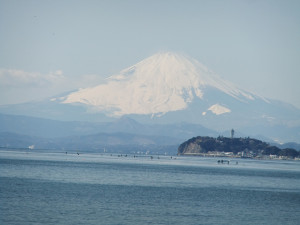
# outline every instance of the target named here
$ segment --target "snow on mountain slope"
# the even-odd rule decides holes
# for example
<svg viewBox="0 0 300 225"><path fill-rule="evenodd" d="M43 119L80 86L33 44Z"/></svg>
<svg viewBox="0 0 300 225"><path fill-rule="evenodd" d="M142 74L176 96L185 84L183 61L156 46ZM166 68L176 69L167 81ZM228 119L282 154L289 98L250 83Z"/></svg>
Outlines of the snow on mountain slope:
<svg viewBox="0 0 300 225"><path fill-rule="evenodd" d="M183 55L170 52L163 52L154 55L128 68L121 71L120 73L107 78L107 83L98 85L94 87L82 89L72 93L65 97L63 103L67 104L72 103L80 103L94 108L94 110L105 112L111 116L120 116L128 114L140 114L144 115L151 114L158 117L168 112L186 109L191 102L196 98L203 100L205 87L212 87L242 102L248 102L260 97L240 89L231 83L222 79L203 65L194 59ZM225 112L229 113L230 109L225 108L219 105L212 105L211 108L203 110L210 110L217 115L221 114Z"/></svg>
<svg viewBox="0 0 300 225"><path fill-rule="evenodd" d="M209 110L214 113L214 114L219 115L226 113L230 113L231 111L231 110L225 107L218 104L214 104L216 105L212 105L208 110Z"/></svg>

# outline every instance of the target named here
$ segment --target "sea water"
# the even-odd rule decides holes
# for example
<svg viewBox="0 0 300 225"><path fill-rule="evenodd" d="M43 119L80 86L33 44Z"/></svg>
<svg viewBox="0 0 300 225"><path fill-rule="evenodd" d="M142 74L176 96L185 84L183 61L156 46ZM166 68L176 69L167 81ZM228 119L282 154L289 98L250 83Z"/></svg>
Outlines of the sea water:
<svg viewBox="0 0 300 225"><path fill-rule="evenodd" d="M230 163L218 163L218 158L185 157L169 156L145 156L106 154L81 154L17 151L10 151L0 150L0 225L33 224L136 224L236 224L300 224L300 161L237 159L230 159Z"/></svg>

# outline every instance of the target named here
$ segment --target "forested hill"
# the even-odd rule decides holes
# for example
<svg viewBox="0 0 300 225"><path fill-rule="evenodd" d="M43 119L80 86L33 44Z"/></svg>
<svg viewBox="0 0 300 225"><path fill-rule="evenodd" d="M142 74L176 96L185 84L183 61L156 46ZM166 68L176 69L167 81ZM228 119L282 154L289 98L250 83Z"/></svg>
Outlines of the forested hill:
<svg viewBox="0 0 300 225"><path fill-rule="evenodd" d="M234 138L218 137L218 138L198 136L190 139L181 144L178 149L178 155L193 154L199 154L213 152L231 152L235 155L247 153L251 153L251 156L255 157L261 155L270 155L283 156L291 158L299 157L300 153L294 149L289 148L281 149L275 146L272 146L267 143L260 140L255 139L251 138Z"/></svg>

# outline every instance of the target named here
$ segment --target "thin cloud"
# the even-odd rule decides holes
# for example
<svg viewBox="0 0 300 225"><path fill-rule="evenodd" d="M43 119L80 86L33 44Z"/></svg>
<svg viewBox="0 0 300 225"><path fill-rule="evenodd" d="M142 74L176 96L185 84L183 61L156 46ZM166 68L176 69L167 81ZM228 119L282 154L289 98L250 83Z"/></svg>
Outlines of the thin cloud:
<svg viewBox="0 0 300 225"><path fill-rule="evenodd" d="M0 69L0 86L9 87L43 87L55 85L59 83L65 82L65 78L62 71L58 70L54 72L50 72L46 74L44 74L37 72L29 72L21 70L13 69Z"/></svg>
<svg viewBox="0 0 300 225"><path fill-rule="evenodd" d="M21 70L13 69L0 69L0 105L9 104L14 104L26 102L34 100L40 100L64 93L64 92L73 91L77 89L82 88L91 87L99 84L103 82L104 80L102 76L95 74L85 74L77 77L65 75L62 70L57 70L53 72L46 73L34 72L30 72Z"/></svg>

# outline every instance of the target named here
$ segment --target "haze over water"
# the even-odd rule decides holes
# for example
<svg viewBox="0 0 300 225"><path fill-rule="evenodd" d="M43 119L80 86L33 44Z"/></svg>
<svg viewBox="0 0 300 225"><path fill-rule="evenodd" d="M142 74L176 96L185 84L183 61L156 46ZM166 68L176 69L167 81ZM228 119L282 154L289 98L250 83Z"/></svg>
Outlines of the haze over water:
<svg viewBox="0 0 300 225"><path fill-rule="evenodd" d="M155 156L142 156L124 155L76 154L24 152L12 152L0 150L0 224L7 224L297 224L300 207L300 166L298 161L265 161L232 159L229 164L217 164L217 158Z"/></svg>

